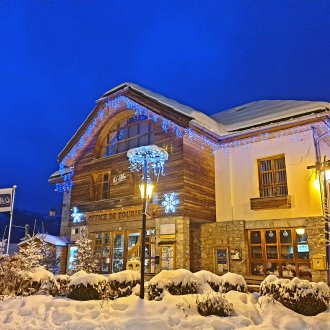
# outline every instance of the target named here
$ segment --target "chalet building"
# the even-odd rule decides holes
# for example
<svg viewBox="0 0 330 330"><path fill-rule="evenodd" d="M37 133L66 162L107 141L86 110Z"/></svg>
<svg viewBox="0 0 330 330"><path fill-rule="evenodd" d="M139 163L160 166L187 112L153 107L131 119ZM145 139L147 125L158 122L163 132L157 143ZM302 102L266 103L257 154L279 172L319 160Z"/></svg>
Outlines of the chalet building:
<svg viewBox="0 0 330 330"><path fill-rule="evenodd" d="M186 268L195 271L203 269L219 273L230 271L253 277L273 274L283 277L299 277L326 281L327 273L323 264L325 258L324 217L322 201L328 185L323 185L321 169L325 156L329 157L329 137L325 134L329 129L328 117L330 104L326 102L286 101L258 101L209 116L131 83L125 83L107 92L96 102L96 106L59 155L60 170L51 175L50 180L63 195L61 235L70 240L67 264L69 268L81 228L85 226L94 242L95 254L99 262L98 271L102 273L118 272L130 267L140 257L142 205L139 189L141 173L130 171L127 153L129 149L146 145L156 145L169 152L164 173L150 173L155 189L148 211L146 247L146 271L152 275L164 269Z"/></svg>

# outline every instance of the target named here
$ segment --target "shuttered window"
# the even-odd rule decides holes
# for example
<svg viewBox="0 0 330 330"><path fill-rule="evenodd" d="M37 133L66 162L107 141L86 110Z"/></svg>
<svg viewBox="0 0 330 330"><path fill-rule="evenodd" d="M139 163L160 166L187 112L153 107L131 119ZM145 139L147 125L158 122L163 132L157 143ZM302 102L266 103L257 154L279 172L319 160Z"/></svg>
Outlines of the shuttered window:
<svg viewBox="0 0 330 330"><path fill-rule="evenodd" d="M258 160L259 184L260 197L268 197L283 196L288 194L287 181L285 159L284 154Z"/></svg>

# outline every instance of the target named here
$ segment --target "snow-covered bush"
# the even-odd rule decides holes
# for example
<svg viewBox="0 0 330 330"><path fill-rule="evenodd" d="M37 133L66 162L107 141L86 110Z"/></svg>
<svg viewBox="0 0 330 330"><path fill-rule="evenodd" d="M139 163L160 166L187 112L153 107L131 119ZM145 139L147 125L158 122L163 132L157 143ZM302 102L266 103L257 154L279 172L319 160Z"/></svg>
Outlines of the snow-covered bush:
<svg viewBox="0 0 330 330"><path fill-rule="evenodd" d="M242 292L247 292L247 285L245 280L243 276L233 273L229 272L221 276L220 276L208 271L203 270L195 273L194 274L198 282L199 287L202 288L207 282L210 286L215 292L219 292L224 293L232 290Z"/></svg>
<svg viewBox="0 0 330 330"><path fill-rule="evenodd" d="M76 241L77 249L76 257L72 264L73 266L72 273L78 272L80 271L84 271L88 273L93 273L95 270L97 266L97 260L95 259L94 250L92 245L92 241L93 240L89 239L87 232L86 234L86 229L81 229L80 239Z"/></svg>
<svg viewBox="0 0 330 330"><path fill-rule="evenodd" d="M271 295L276 300L282 303L286 307L300 314L311 316L316 315L324 311L328 308L330 297L330 291L328 286L322 282L316 283L294 277L291 281L287 279L279 279L274 275L270 275L261 283L260 290L260 295Z"/></svg>
<svg viewBox="0 0 330 330"><path fill-rule="evenodd" d="M67 296L68 292L68 286L70 278L69 275L57 275L45 281L43 281L40 289L45 293L54 296Z"/></svg>
<svg viewBox="0 0 330 330"><path fill-rule="evenodd" d="M197 309L200 315L204 316L213 315L221 316L223 317L230 316L233 310L233 305L226 300L221 294L217 293L208 293L210 294L202 295L198 295L196 299Z"/></svg>
<svg viewBox="0 0 330 330"><path fill-rule="evenodd" d="M0 261L0 295L21 296L26 296L34 294L38 292L40 288L43 281L49 280L54 276L42 267L35 267L29 271L25 269L26 264L21 255L15 255L10 257L2 257Z"/></svg>
<svg viewBox="0 0 330 330"><path fill-rule="evenodd" d="M229 272L221 276L219 293L220 292L224 293L232 290L242 292L247 292L247 284L243 276L233 273Z"/></svg>
<svg viewBox="0 0 330 330"><path fill-rule="evenodd" d="M140 283L140 273L135 271L130 270L126 270L121 272L115 273L109 275L105 293L104 294L105 298L114 299L131 295L132 294L132 290L136 285Z"/></svg>
<svg viewBox="0 0 330 330"><path fill-rule="evenodd" d="M81 270L70 277L68 288L68 298L81 301L90 300L98 300L103 298L104 296L105 287L107 282L107 277L97 274L87 274L85 271Z"/></svg>
<svg viewBox="0 0 330 330"><path fill-rule="evenodd" d="M179 269L177 270L163 270L149 281L148 294L148 300L161 300L164 290L167 290L170 294L174 295L197 294L198 288L196 277L190 271L183 269Z"/></svg>

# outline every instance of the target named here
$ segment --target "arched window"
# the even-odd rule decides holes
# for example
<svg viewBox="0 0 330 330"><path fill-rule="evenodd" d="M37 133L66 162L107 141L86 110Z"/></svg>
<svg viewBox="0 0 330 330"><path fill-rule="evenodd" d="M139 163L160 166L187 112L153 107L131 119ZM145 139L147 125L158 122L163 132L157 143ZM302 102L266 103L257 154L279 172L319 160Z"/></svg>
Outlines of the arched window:
<svg viewBox="0 0 330 330"><path fill-rule="evenodd" d="M128 151L129 149L141 146L153 144L154 142L154 135L151 123L147 116L142 115L138 115L133 117L129 117L117 123L116 128L109 131L103 143L101 151L101 156L105 157L124 152Z"/></svg>

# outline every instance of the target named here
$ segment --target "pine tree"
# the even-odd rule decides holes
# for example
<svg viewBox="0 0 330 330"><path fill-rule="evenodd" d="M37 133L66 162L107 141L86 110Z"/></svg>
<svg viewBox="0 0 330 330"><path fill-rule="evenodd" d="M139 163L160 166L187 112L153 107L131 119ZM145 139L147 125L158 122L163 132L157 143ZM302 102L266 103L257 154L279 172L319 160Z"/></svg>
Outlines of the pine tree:
<svg viewBox="0 0 330 330"><path fill-rule="evenodd" d="M75 260L73 262L73 272L76 272L82 270L87 272L88 273L93 273L95 270L97 266L97 262L95 259L94 251L93 250L92 241L88 236L85 229L81 229L80 239L76 241L77 246L78 250L77 251Z"/></svg>
<svg viewBox="0 0 330 330"><path fill-rule="evenodd" d="M35 235L32 236L28 235L28 239L26 242L26 247L20 247L17 256L21 259L22 263L22 270L30 271L34 268L38 267L40 263L40 261L43 257L41 253L41 249L35 239Z"/></svg>
<svg viewBox="0 0 330 330"><path fill-rule="evenodd" d="M43 235L38 234L41 243L40 246L40 252L42 256L42 258L40 261L40 265L43 266L54 274L58 273L59 269L59 266L60 258L57 254L57 251L56 246L54 246L46 242L46 234L41 234Z"/></svg>
<svg viewBox="0 0 330 330"><path fill-rule="evenodd" d="M1 258L4 254L7 240L3 238L2 239L0 242L0 256Z"/></svg>

